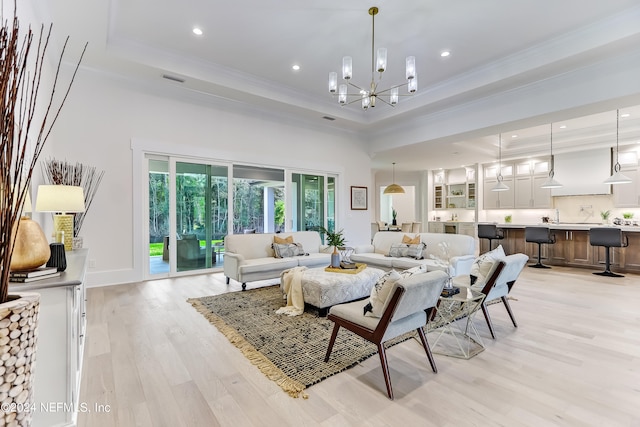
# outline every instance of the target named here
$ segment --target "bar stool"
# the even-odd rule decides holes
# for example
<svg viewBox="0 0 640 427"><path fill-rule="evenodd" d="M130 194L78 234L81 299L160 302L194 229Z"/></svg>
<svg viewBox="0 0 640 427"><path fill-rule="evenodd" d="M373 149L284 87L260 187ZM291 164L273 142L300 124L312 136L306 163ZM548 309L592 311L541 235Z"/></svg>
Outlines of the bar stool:
<svg viewBox="0 0 640 427"><path fill-rule="evenodd" d="M492 249L492 240L500 240L504 239L504 233L502 229L498 229L495 224L482 224L478 223L478 238L488 239L489 243L489 251L493 250Z"/></svg>
<svg viewBox="0 0 640 427"><path fill-rule="evenodd" d="M539 227L533 226L531 227L525 227L525 241L531 243L536 243L538 246L538 259L536 264L530 264L529 267L540 268L551 268L548 266L546 266L541 263L541 248L542 244L553 244L556 242L555 235L551 233L549 227Z"/></svg>
<svg viewBox="0 0 640 427"><path fill-rule="evenodd" d="M599 227L589 229L589 238L591 246L601 246L605 247L605 270L602 272L594 272L593 274L611 277L624 277L623 275L617 274L610 271L610 247L624 247L628 246L628 237L623 235L623 231L618 228L612 227Z"/></svg>

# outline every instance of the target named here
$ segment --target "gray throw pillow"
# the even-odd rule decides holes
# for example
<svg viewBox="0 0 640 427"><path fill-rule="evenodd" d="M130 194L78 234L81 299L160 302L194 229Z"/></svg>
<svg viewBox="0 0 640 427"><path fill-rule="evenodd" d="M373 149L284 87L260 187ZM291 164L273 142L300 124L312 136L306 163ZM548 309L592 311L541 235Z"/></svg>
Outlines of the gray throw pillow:
<svg viewBox="0 0 640 427"><path fill-rule="evenodd" d="M417 244L410 244L407 249L406 251L406 255L405 256L409 257L414 258L417 260L419 260L423 258L423 251L426 245L424 243L421 243Z"/></svg>
<svg viewBox="0 0 640 427"><path fill-rule="evenodd" d="M395 243L391 245L388 256L391 257L402 257L407 256L407 251L409 247L409 245L401 243Z"/></svg>
<svg viewBox="0 0 640 427"><path fill-rule="evenodd" d="M300 243L285 243L281 244L277 243L273 243L272 246L274 250L275 256L277 258L284 258L305 255L304 249Z"/></svg>

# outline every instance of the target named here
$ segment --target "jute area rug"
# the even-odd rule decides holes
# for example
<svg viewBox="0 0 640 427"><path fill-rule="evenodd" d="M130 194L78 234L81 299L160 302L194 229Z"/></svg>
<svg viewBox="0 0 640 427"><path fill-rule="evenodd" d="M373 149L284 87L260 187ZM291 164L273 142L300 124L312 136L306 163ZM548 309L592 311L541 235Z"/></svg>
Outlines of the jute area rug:
<svg viewBox="0 0 640 427"><path fill-rule="evenodd" d="M325 363L324 359L334 323L318 316L316 312L306 310L302 315L293 317L275 314L276 310L285 305L279 285L261 288L187 300L218 329L233 344L270 379L275 382L292 397L308 397L304 389L353 366L377 353L375 345L342 328L338 334L329 362ZM414 334L408 334L393 341L388 345L393 345L411 338Z"/></svg>

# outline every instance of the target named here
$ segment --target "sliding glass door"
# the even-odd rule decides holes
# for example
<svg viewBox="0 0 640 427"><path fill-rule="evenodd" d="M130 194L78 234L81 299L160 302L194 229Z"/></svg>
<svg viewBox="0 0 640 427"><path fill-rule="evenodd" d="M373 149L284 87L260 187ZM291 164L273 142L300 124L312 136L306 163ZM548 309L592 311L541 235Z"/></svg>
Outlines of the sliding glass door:
<svg viewBox="0 0 640 427"><path fill-rule="evenodd" d="M222 267L223 251L223 240L228 228L228 166L193 162L191 161L148 155L148 206L149 266L148 273L150 277L166 276L173 273Z"/></svg>
<svg viewBox="0 0 640 427"><path fill-rule="evenodd" d="M235 164L216 163L168 156L146 154L148 212L147 242L148 258L147 278L156 278L203 270L223 268L224 254L224 236L229 233L272 233L288 231L319 230L322 226L334 231L336 224L336 176L290 172L286 174L284 169ZM284 176L290 176L288 187Z"/></svg>
<svg viewBox="0 0 640 427"><path fill-rule="evenodd" d="M228 207L228 168L225 166L177 161L175 165L176 211L176 268L178 272L191 270L208 269L222 262L221 246L227 229Z"/></svg>
<svg viewBox="0 0 640 427"><path fill-rule="evenodd" d="M292 231L317 230L321 227L325 227L332 232L335 228L336 218L336 179L334 176L293 173L291 175L292 227Z"/></svg>

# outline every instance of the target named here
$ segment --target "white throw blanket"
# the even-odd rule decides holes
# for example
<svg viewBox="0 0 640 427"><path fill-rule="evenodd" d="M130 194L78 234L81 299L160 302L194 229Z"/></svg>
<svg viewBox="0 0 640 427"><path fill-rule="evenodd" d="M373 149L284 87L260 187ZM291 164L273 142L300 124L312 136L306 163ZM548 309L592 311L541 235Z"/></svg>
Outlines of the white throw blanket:
<svg viewBox="0 0 640 427"><path fill-rule="evenodd" d="M301 315L304 310L304 298L302 288L302 276L307 267L302 266L285 270L281 274L281 286L287 298L287 305L277 310L275 314L286 314L290 316L294 316Z"/></svg>

